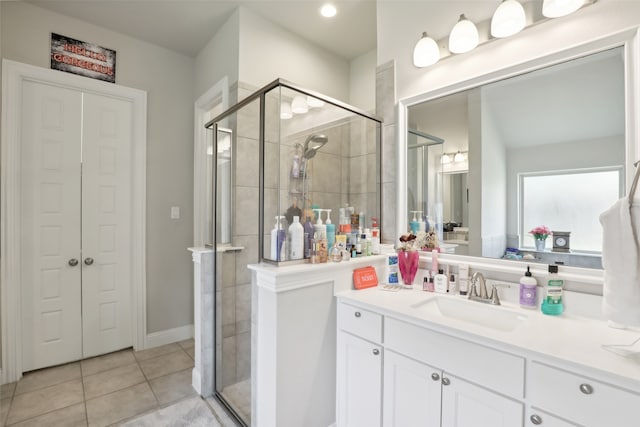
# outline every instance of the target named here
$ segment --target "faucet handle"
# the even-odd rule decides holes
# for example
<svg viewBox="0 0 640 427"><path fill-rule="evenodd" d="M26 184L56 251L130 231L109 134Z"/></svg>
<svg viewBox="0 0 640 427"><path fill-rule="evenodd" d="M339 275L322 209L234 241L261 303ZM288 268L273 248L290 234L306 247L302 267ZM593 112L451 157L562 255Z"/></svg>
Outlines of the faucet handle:
<svg viewBox="0 0 640 427"><path fill-rule="evenodd" d="M494 283L491 287L490 299L492 305L501 305L500 300L498 294L497 287Z"/></svg>
<svg viewBox="0 0 640 427"><path fill-rule="evenodd" d="M469 284L470 288L468 292L468 297L469 299L473 297L478 297L478 295L476 285L474 280L470 280Z"/></svg>

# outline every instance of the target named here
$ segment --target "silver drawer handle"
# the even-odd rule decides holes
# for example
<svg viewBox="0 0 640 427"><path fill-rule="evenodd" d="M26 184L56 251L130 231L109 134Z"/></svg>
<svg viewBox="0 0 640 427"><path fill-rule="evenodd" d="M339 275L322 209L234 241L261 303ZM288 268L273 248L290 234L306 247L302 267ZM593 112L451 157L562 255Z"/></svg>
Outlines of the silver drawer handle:
<svg viewBox="0 0 640 427"><path fill-rule="evenodd" d="M84 261L85 265L87 265L88 266L93 264L94 263L94 259L90 257L86 257Z"/></svg>
<svg viewBox="0 0 640 427"><path fill-rule="evenodd" d="M69 258L68 265L73 267L77 265L78 265L78 260L74 258L70 259Z"/></svg>
<svg viewBox="0 0 640 427"><path fill-rule="evenodd" d="M532 424L537 425L541 425L542 423L542 418L538 415L534 415L536 414L532 415L531 415L530 419L532 423Z"/></svg>
<svg viewBox="0 0 640 427"><path fill-rule="evenodd" d="M373 355L377 355L376 356L380 354L380 351L377 349L373 349Z"/></svg>
<svg viewBox="0 0 640 427"><path fill-rule="evenodd" d="M581 384L579 388L582 393L589 395L593 393L593 388L591 385L584 383L586 384Z"/></svg>
<svg viewBox="0 0 640 427"><path fill-rule="evenodd" d="M441 382L442 382L443 385L446 386L450 385L450 380L448 378L444 377L443 377Z"/></svg>
<svg viewBox="0 0 640 427"><path fill-rule="evenodd" d="M440 377L438 373L432 373L431 375L431 379L434 381L436 381L440 380Z"/></svg>
<svg viewBox="0 0 640 427"><path fill-rule="evenodd" d="M361 313L359 312L355 312L354 314L356 318L360 318L361 317Z"/></svg>

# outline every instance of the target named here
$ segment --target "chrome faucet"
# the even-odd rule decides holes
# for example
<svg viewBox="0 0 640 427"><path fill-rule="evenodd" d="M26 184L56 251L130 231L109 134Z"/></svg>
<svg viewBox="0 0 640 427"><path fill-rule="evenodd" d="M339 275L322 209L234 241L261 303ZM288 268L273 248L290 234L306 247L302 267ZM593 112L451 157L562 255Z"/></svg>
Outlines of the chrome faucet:
<svg viewBox="0 0 640 427"><path fill-rule="evenodd" d="M472 275L471 282L471 288L468 294L468 299L490 304L495 305L501 305L498 295L497 289L495 283L491 288L491 293L489 296L486 287L486 280L481 272L476 272ZM476 289L476 283L479 282L479 290Z"/></svg>

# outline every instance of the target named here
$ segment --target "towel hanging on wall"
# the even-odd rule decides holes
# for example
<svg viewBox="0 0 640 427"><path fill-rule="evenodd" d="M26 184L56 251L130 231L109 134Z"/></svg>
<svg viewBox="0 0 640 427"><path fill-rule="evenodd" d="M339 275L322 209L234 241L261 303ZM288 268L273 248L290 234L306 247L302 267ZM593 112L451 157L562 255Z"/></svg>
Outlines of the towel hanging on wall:
<svg viewBox="0 0 640 427"><path fill-rule="evenodd" d="M616 202L607 210L600 215L600 222L603 228L602 262L604 270L603 313L605 318L621 325L634 326L640 325L640 245L637 226L640 222L640 202L634 202L636 190L640 176L640 168L637 168L629 194Z"/></svg>

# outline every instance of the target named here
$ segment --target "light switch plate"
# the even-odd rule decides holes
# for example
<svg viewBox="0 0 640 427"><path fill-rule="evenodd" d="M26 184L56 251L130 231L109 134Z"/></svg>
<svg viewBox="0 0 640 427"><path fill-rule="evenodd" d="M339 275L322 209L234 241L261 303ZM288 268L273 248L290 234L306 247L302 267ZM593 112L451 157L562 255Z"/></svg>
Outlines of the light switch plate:
<svg viewBox="0 0 640 427"><path fill-rule="evenodd" d="M171 216L170 214L171 219L179 219L180 217L180 207L178 206L172 206L171 209Z"/></svg>

